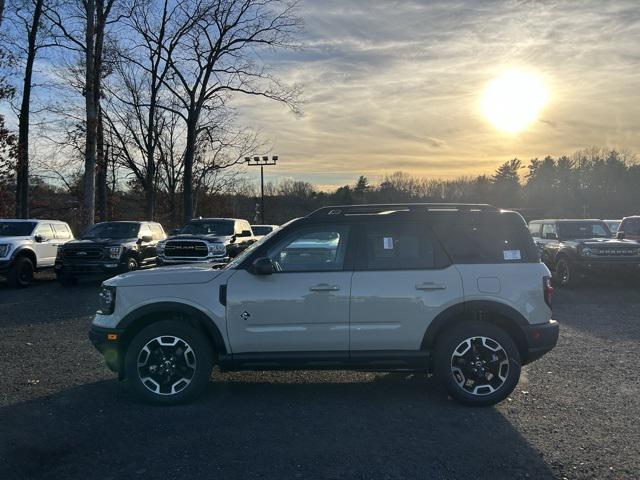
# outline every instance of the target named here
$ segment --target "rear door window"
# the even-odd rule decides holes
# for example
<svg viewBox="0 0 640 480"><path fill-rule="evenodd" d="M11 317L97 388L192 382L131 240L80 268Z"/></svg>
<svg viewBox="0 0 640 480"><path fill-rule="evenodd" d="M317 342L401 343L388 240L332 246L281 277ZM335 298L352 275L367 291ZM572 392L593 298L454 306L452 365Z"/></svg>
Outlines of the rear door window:
<svg viewBox="0 0 640 480"><path fill-rule="evenodd" d="M442 268L450 263L437 241L424 225L411 223L381 224L364 225L362 245L356 267L359 270L409 270Z"/></svg>
<svg viewBox="0 0 640 480"><path fill-rule="evenodd" d="M53 224L53 228L57 239L62 239L66 240L72 238L72 236L70 230L68 226L64 224Z"/></svg>
<svg viewBox="0 0 640 480"><path fill-rule="evenodd" d="M531 234L534 238L539 238L540 236L541 224L537 223L531 223L533 224L529 224L529 230Z"/></svg>
<svg viewBox="0 0 640 480"><path fill-rule="evenodd" d="M165 238L164 232L162 228L159 224L150 224L149 227L151 229L153 240L161 240Z"/></svg>

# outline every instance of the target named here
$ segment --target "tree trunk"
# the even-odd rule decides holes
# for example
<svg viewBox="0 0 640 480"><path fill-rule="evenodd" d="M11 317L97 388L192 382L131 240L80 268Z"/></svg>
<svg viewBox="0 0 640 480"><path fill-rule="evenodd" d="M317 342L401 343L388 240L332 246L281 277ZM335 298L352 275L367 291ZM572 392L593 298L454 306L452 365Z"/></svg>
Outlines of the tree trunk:
<svg viewBox="0 0 640 480"><path fill-rule="evenodd" d="M196 121L192 120L192 116L190 115L187 124L187 138L184 159L183 186L183 221L186 222L193 218L193 167L196 150L196 146L197 126Z"/></svg>
<svg viewBox="0 0 640 480"><path fill-rule="evenodd" d="M38 29L43 6L43 0L37 0L35 5L33 17L28 37L28 48L23 86L23 91L19 119L18 151L17 170L16 199L16 218L29 218L29 137L31 84L32 80L33 67L36 55L36 42Z"/></svg>
<svg viewBox="0 0 640 480"><path fill-rule="evenodd" d="M104 128L102 116L102 111L99 105L98 115L97 138L97 159L96 194L96 206L98 219L103 222L107 220L107 162L105 154L104 135Z"/></svg>
<svg viewBox="0 0 640 480"><path fill-rule="evenodd" d="M0 26L1 26L3 18L4 7L5 5L5 0L0 0Z"/></svg>
<svg viewBox="0 0 640 480"><path fill-rule="evenodd" d="M96 95L95 88L95 76L96 72L95 63L95 0L86 0L85 6L87 22L85 35L86 39L85 66L85 96L86 118L86 142L83 189L83 196L82 227L86 229L94 224L95 206L95 185L97 121Z"/></svg>

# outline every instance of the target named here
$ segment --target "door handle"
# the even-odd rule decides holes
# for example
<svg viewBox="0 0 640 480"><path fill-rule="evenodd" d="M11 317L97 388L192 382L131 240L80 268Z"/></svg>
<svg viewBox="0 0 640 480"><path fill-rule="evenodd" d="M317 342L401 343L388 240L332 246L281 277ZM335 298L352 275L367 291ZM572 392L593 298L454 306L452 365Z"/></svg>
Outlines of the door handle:
<svg viewBox="0 0 640 480"><path fill-rule="evenodd" d="M437 290L442 290L446 289L446 285L432 282L422 282L424 283L419 283L414 286L418 290L430 291Z"/></svg>
<svg viewBox="0 0 640 480"><path fill-rule="evenodd" d="M335 285L323 284L319 284L309 287L310 292L311 291L337 291L339 290L339 286Z"/></svg>

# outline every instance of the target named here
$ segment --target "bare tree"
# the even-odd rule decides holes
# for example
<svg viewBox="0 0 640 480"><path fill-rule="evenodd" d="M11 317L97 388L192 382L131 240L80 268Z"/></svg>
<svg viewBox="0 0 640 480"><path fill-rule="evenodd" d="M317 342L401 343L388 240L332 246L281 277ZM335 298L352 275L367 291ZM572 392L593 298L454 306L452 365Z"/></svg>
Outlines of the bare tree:
<svg viewBox="0 0 640 480"><path fill-rule="evenodd" d="M103 57L105 38L108 26L121 20L127 14L123 4L123 12L112 15L116 0L59 0L55 7L47 9L43 12L56 27L60 45L70 50L81 54L83 58L84 74L83 92L85 99L85 111L86 115L82 223L84 228L94 224L95 214L95 194L98 134L100 103L103 68Z"/></svg>
<svg viewBox="0 0 640 480"><path fill-rule="evenodd" d="M174 95L181 108L177 112L183 117L187 128L184 158L183 199L183 215L185 219L193 217L194 162L196 158L200 133L211 126L201 124L203 112L223 107L231 94L236 92L260 96L284 103L294 111L298 110L298 90L284 85L263 66L258 63L254 50L259 47L284 48L293 47L292 37L301 25L301 20L296 14L296 4L282 0L204 0L195 2L191 10L198 19L193 28L185 32L172 55L164 51L171 72L163 82Z"/></svg>
<svg viewBox="0 0 640 480"><path fill-rule="evenodd" d="M16 38L14 42L15 49L22 52L25 60L21 101L18 116L19 123L18 130L18 149L16 187L16 208L15 215L19 218L28 218L29 214L29 139L32 85L33 69L38 52L49 45L39 38L42 27L42 14L44 6L44 0L25 0L12 5L10 16L10 22L14 24Z"/></svg>

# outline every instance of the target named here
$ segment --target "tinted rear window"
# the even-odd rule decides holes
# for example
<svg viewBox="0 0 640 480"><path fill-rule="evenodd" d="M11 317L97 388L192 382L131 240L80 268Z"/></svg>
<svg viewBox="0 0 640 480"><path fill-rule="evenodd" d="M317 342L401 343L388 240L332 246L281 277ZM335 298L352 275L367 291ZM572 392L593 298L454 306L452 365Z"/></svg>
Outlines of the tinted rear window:
<svg viewBox="0 0 640 480"><path fill-rule="evenodd" d="M467 224L463 225L449 224L436 225L435 230L454 263L465 264L538 262L538 258L532 238L525 226L496 224Z"/></svg>

